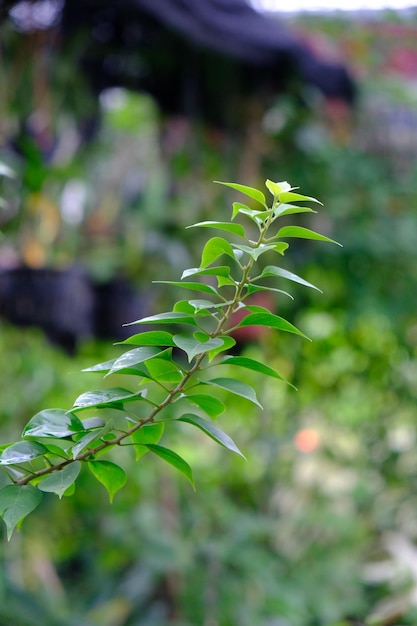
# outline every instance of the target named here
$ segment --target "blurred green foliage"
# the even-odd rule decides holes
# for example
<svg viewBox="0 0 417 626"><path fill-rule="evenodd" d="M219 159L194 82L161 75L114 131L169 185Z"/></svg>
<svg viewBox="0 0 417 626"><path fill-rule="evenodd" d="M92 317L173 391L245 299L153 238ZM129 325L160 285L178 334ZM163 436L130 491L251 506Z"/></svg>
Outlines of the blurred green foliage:
<svg viewBox="0 0 417 626"><path fill-rule="evenodd" d="M415 161L399 174L387 152L376 154L359 146L356 136L341 144L331 135L313 94L287 94L263 118L266 143L256 155L248 138L236 142L213 131L178 125L166 131L164 153L157 142L160 121L150 102L121 93L122 99L103 106L103 127L94 142L63 163L42 173L42 191L60 205L63 190L71 178L82 181L87 191L83 217L77 225L63 219L57 245L46 250L55 263L78 258L99 275L124 267L136 280L147 282L183 267L199 251L199 239L182 228L191 221L220 218L224 205L221 191L211 185L211 179L240 179L242 170L252 177L288 178L325 202L322 230L344 244L343 250L302 244L288 260L287 270L309 267L303 276L323 289L323 295L294 292L296 304L276 302L314 342L305 343L269 335L243 348L246 355L258 355L287 376L299 389L257 381L254 374L246 374L258 390L266 410L258 415L242 400L229 405L225 424L249 461L245 463L195 435L181 452L195 467L197 493L154 460L130 468L131 481L109 508L107 496L86 474L74 497L58 503L52 495L11 543L0 546L0 625L173 626L291 626L416 625L417 617L413 601L416 585L416 463L417 287ZM87 365L114 356L114 347L89 343L71 360L46 343L38 332L1 326L0 351L3 365L0 384L2 440L17 435L28 418L44 406L70 406L76 394L86 389L90 379L74 374ZM2 225L8 242L19 240L26 210L23 201ZM396 100L399 92L384 94L384 85L368 81L366 94ZM81 88L69 90L79 113L85 93ZM20 195L24 199L33 186L31 173ZM38 163L16 159L19 172ZM337 39L347 29L329 21ZM170 300L170 291L155 290L159 301ZM362 62L373 68L375 58L371 50ZM71 63L66 64L71 81L76 81ZM56 103L63 92L51 88Z"/></svg>

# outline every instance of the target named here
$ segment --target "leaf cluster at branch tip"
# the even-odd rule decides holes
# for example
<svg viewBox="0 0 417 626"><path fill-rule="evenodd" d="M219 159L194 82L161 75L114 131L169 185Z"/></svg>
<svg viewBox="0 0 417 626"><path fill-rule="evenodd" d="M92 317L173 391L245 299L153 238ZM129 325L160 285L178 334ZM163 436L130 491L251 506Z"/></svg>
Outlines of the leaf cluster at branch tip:
<svg viewBox="0 0 417 626"><path fill-rule="evenodd" d="M289 321L268 309L251 303L251 295L264 292L293 297L281 286L291 282L313 290L319 288L280 265L293 237L335 243L327 236L297 225L275 226L284 215L315 213L305 203L321 204L317 199L301 194L286 181L278 182L267 180L265 185L272 198L269 204L263 191L242 184L223 182L218 183L246 196L247 202L234 201L230 221L207 221L194 223L189 228L213 229L218 232L203 245L199 266L185 269L178 281L157 281L171 286L189 297L177 300L171 310L150 315L132 322L132 326L147 326L143 332L137 332L118 344L124 352L114 359L88 367L83 372L114 378L121 375L132 378L132 388L114 386L86 391L77 398L70 409L53 408L41 411L32 417L25 427L20 440L0 446L0 467L6 483L0 490L0 516L6 524L8 539L27 516L38 507L45 493L54 493L60 498L74 493L80 473L85 467L106 490L111 502L128 478L126 471L117 461L118 446L130 446L137 461L149 452L174 467L194 485L193 471L188 462L170 446L168 434L179 423L192 427L239 456L244 456L232 438L220 429L217 422L226 409L224 398L228 395L241 398L250 405L262 408L255 389L239 378L242 368L279 382L288 382L273 367L258 360L230 353L236 343L235 333L239 329L257 326L306 338L305 334ZM0 169L0 175L11 175L8 171ZM270 264L273 257L277 258L277 264Z"/></svg>

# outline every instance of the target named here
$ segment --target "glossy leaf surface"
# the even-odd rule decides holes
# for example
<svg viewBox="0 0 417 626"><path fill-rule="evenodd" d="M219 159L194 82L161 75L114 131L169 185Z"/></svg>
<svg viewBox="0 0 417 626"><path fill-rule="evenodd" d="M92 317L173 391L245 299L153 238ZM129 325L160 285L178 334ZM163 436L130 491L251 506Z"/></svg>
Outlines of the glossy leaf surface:
<svg viewBox="0 0 417 626"><path fill-rule="evenodd" d="M189 324L194 325L196 324L195 320L191 317L185 314L180 312L173 311L154 315L142 318L131 323L126 325L145 324L167 324L174 323Z"/></svg>
<svg viewBox="0 0 417 626"><path fill-rule="evenodd" d="M140 364L162 353L158 347L145 346L132 349L116 359L108 374L117 373L115 372L121 371Z"/></svg>
<svg viewBox="0 0 417 626"><path fill-rule="evenodd" d="M46 447L38 442L30 441L21 441L9 446L0 453L0 465L7 465L20 464L28 462L44 456L48 451Z"/></svg>
<svg viewBox="0 0 417 626"><path fill-rule="evenodd" d="M81 432L86 428L77 416L70 412L65 411L61 409L48 409L40 412L33 416L24 429L22 437L56 437L60 438L69 436L78 432Z"/></svg>
<svg viewBox="0 0 417 626"><path fill-rule="evenodd" d="M95 407L98 408L113 407L122 405L127 402L131 402L140 399L142 392L133 393L128 390L123 388L116 387L107 389L87 392L80 395L75 401L73 410L81 410Z"/></svg>

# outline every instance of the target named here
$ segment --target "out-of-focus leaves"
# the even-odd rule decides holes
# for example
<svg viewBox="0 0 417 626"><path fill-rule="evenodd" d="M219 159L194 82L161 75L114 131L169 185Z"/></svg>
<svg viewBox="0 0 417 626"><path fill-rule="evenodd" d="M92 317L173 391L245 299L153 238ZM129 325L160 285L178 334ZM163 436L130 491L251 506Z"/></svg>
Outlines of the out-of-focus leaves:
<svg viewBox="0 0 417 626"><path fill-rule="evenodd" d="M4 521L7 527L7 535L9 540L16 526L20 524L26 516L34 510L41 503L42 496L39 490L30 485L23 486L15 485L8 485L0 489L0 515Z"/></svg>

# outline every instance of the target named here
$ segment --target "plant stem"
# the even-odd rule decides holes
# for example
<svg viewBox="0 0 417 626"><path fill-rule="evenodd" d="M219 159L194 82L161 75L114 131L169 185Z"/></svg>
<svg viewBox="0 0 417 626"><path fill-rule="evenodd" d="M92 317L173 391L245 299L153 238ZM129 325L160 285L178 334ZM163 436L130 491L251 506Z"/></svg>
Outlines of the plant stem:
<svg viewBox="0 0 417 626"><path fill-rule="evenodd" d="M128 430L121 433L116 437L110 440L103 441L94 448L90 448L74 458L69 458L59 463L51 465L14 481L14 484L23 486L28 484L34 480L63 469L67 466L76 461L86 461L91 457L104 450L121 444L122 441L129 437L138 430L148 424L154 422L156 417L168 406L172 403L175 398L183 392L187 383L200 368L203 361L206 355L203 353L195 357L194 363L190 369L185 372L181 380L173 389L169 390L167 395L163 401L158 405L154 407L147 417L142 419ZM225 326L234 312L236 307L242 299L243 291L250 281L249 276L254 264L254 260L251 256L245 266L240 266L242 270L242 278L236 286L235 295L228 305L226 311L222 314L222 318L219 320L216 329L209 335L213 338L217 337L224 332ZM254 249L258 248L261 244L265 242L268 229L274 219L273 214L265 220L260 229L258 240L251 245Z"/></svg>

